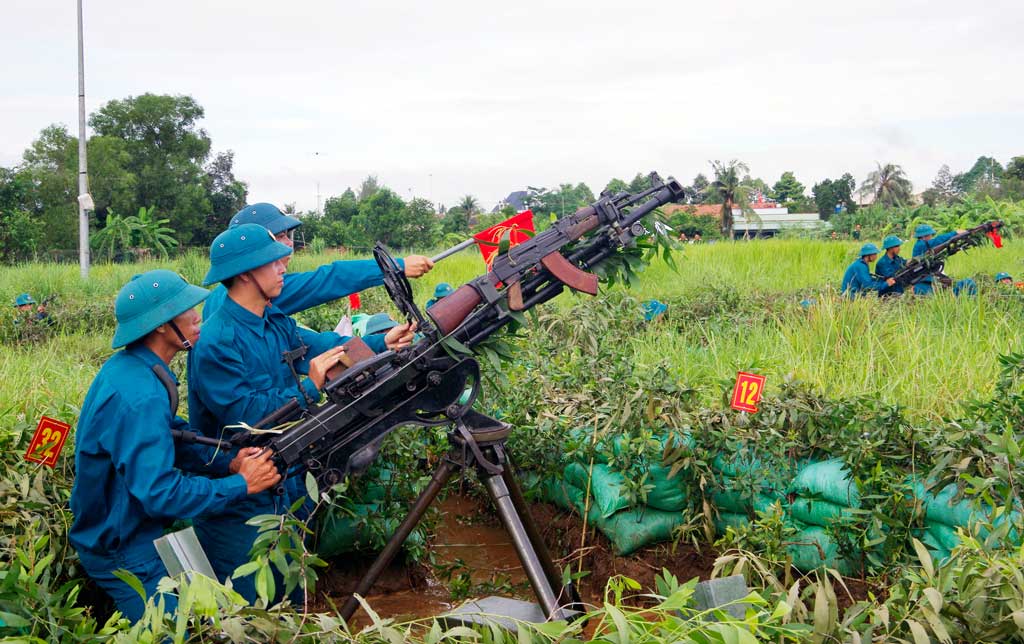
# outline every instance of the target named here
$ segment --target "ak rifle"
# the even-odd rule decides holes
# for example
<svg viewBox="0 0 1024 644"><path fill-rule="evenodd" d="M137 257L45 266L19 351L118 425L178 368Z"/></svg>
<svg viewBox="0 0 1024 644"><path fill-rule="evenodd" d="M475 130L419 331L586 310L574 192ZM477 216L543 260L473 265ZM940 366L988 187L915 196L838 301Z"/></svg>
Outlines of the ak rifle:
<svg viewBox="0 0 1024 644"><path fill-rule="evenodd" d="M385 288L404 318L417 323L422 339L407 348L375 354L359 337L348 340L341 365L328 373L325 402L303 408L295 399L260 421L255 428L266 429L289 423L280 433L242 432L232 437L232 444L262 446L272 450L277 465L282 474L303 467L323 485L334 485L349 475L361 473L373 462L386 436L400 426L464 426L455 420L479 414L471 410L480 388L480 367L469 350L477 346L526 311L559 295L566 288L596 296L599 278L589 271L649 233L641 220L660 206L683 199L685 190L676 180L651 174L651 188L637 193L604 193L597 201L553 223L550 228L496 256L490 271L462 285L423 312L415 304L409 282L387 248L378 242L373 255L383 273ZM460 401L468 389L469 397Z"/></svg>
<svg viewBox="0 0 1024 644"><path fill-rule="evenodd" d="M998 239L998 231L1003 225L1001 221L994 220L966 230L941 243L931 247L924 253L908 261L906 265L891 275L897 286L905 288L914 285L928 277L935 277L944 287L949 287L953 280L943 272L946 260L951 256L966 249L983 244L990 238L994 240Z"/></svg>

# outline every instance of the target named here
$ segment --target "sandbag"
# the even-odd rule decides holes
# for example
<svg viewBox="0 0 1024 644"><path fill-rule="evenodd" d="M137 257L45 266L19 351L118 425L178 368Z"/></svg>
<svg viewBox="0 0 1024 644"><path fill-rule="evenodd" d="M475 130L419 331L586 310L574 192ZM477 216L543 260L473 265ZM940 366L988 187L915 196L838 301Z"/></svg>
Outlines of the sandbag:
<svg viewBox="0 0 1024 644"><path fill-rule="evenodd" d="M676 528L684 523L684 516L678 512L666 512L645 508L638 508L619 512L610 517L603 517L592 509L588 521L599 529L611 542L616 555L625 556L649 544L669 541L673 540L673 533Z"/></svg>
<svg viewBox="0 0 1024 644"><path fill-rule="evenodd" d="M842 521L852 516L850 508L821 499L798 497L789 506L789 514L795 520L805 524L823 527L827 527L836 522Z"/></svg>
<svg viewBox="0 0 1024 644"><path fill-rule="evenodd" d="M757 493L750 495L746 495L738 491L729 489L711 492L711 503L721 511L739 514L749 517L754 513L767 511L773 503L783 500L781 496L762 493Z"/></svg>
<svg viewBox="0 0 1024 644"><path fill-rule="evenodd" d="M956 528L940 523L927 523L927 531L933 538L934 542L938 544L943 550L952 551L956 546L960 545L960 538L957 533Z"/></svg>
<svg viewBox="0 0 1024 644"><path fill-rule="evenodd" d="M718 533L724 533L728 527L739 529L744 527L750 523L750 519L746 513L736 513L723 511L719 511L713 521L713 523Z"/></svg>
<svg viewBox="0 0 1024 644"><path fill-rule="evenodd" d="M793 480L790 490L802 497L818 497L838 505L854 508L859 508L861 504L860 493L844 463L838 459L830 459L825 461L805 464L798 468L796 476Z"/></svg>
<svg viewBox="0 0 1024 644"><path fill-rule="evenodd" d="M794 542L786 548L792 558L794 567L806 573L810 572L823 566L836 569L843 575L849 575L854 574L855 570L853 563L838 555L838 545L823 527L816 526L808 526L799 531L797 535L792 538Z"/></svg>
<svg viewBox="0 0 1024 644"><path fill-rule="evenodd" d="M320 519L317 526L317 535L315 552L321 557L328 558L342 554L368 548L371 542L371 536L367 530L367 520L375 513L379 511L379 505L375 503L350 505L351 513L336 507L331 507ZM420 530L414 530L405 543L405 547L424 544L424 538ZM389 518L385 525L386 536L393 535L400 522L399 518Z"/></svg>
<svg viewBox="0 0 1024 644"><path fill-rule="evenodd" d="M965 497L955 500L958 493L958 489L956 484L951 483L937 492L924 492L922 497L925 507L926 517L929 522L942 524L953 527L969 525L975 512L975 506L969 498Z"/></svg>
<svg viewBox="0 0 1024 644"><path fill-rule="evenodd" d="M616 512L628 507L628 499L623 495L622 490L625 480L621 473L613 471L606 464L594 464L592 468L579 463L571 463L564 469L565 480L572 485L584 491L588 490L588 479L590 495L593 500L593 506L599 510L602 517L610 517Z"/></svg>
<svg viewBox="0 0 1024 644"><path fill-rule="evenodd" d="M563 479L549 478L540 482L540 494L542 498L562 509L582 514L584 505L584 491Z"/></svg>

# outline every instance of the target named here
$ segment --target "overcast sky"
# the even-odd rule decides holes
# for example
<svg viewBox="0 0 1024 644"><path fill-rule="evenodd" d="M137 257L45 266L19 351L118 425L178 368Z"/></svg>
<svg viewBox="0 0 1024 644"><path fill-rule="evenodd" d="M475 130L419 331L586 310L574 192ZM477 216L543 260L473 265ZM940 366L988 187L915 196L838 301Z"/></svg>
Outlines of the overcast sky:
<svg viewBox="0 0 1024 644"><path fill-rule="evenodd" d="M656 170L689 183L697 172L709 173L709 160L738 158L771 184L787 169L806 185L850 171L860 183L877 161L901 163L919 191L927 187L943 163L964 171L983 153L1004 162L1024 152L1024 6L1020 0L896 2L597 2L395 2L219 0L85 0L86 108L91 112L107 101L147 92L192 95L207 111L203 125L217 150L235 150L236 175L250 184L249 201L296 202L300 209L314 209L317 193L335 195L372 173L406 199L412 194L450 205L469 192L489 207L514 189L583 181L599 192L609 178ZM0 165L13 166L41 129L51 123L66 123L77 134L76 16L74 0L0 0L0 60L4 61L0 99Z"/></svg>

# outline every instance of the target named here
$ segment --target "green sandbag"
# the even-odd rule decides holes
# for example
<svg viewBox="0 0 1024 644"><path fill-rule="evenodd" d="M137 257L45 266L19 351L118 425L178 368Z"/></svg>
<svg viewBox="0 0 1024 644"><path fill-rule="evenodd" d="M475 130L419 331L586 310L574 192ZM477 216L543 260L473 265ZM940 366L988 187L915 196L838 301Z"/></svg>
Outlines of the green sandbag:
<svg viewBox="0 0 1024 644"><path fill-rule="evenodd" d="M955 528L949 526L942 523L935 523L929 522L927 525L927 531L933 538L935 543L940 546L942 550L952 551L956 546L960 545L960 540Z"/></svg>
<svg viewBox="0 0 1024 644"><path fill-rule="evenodd" d="M657 466L650 468L646 482L654 487L647 493L646 505L659 510L671 512L678 512L684 510L687 505L687 498L682 476L678 471L673 477L668 478L672 468Z"/></svg>
<svg viewBox="0 0 1024 644"><path fill-rule="evenodd" d="M673 540L673 533L676 528L684 523L684 516L678 512L666 512L645 508L638 508L617 513L610 517L603 517L592 509L589 519L590 523L598 528L612 543L615 554L619 556L628 555L649 544L669 541Z"/></svg>
<svg viewBox="0 0 1024 644"><path fill-rule="evenodd" d="M593 506L599 510L602 517L609 517L618 511L628 507L628 500L622 492L625 480L622 474L611 470L608 465L600 464L595 464L592 469L579 463L571 463L564 469L565 480L572 485L584 491L588 490L588 479L590 479L590 495L593 500ZM588 475L588 470L592 472L592 477Z"/></svg>
<svg viewBox="0 0 1024 644"><path fill-rule="evenodd" d="M860 493L856 485L850 477L849 471L840 459L830 459L825 461L805 464L799 468L789 490L802 497L818 497L836 504L858 509L861 505Z"/></svg>
<svg viewBox="0 0 1024 644"><path fill-rule="evenodd" d="M712 504L721 511L740 514L748 517L753 513L766 511L774 502L783 500L780 496L758 493L751 495L745 495L740 492L728 489L712 492L711 499Z"/></svg>
<svg viewBox="0 0 1024 644"><path fill-rule="evenodd" d="M370 536L367 531L367 519L380 508L377 503L355 504L351 507L352 513L333 506L318 522L317 530L316 553L322 557L328 558L370 547ZM423 545L424 541L422 533L418 530L413 532L407 540L405 546ZM394 533L400 522L397 518L389 518L384 526L388 536Z"/></svg>
<svg viewBox="0 0 1024 644"><path fill-rule="evenodd" d="M750 519L746 513L738 513L719 511L713 522L717 532L724 533L728 527L739 529L744 527L750 523Z"/></svg>
<svg viewBox="0 0 1024 644"><path fill-rule="evenodd" d="M922 498L925 504L926 516L929 522L938 523L948 526L966 526L971 523L975 509L974 505L969 497L962 497L958 500L954 500L958 493L957 485L952 483L937 492L925 492Z"/></svg>
<svg viewBox="0 0 1024 644"><path fill-rule="evenodd" d="M741 476L764 472L764 467L761 460L753 455L745 448L743 448L734 453L724 456L720 454L715 457L712 463L712 468L721 473L731 477Z"/></svg>
<svg viewBox="0 0 1024 644"><path fill-rule="evenodd" d="M355 498L361 503L379 503L384 501L389 487L393 479L393 473L391 469L387 467L382 467L375 475L372 481L368 481L366 485L360 490L356 490Z"/></svg>
<svg viewBox="0 0 1024 644"><path fill-rule="evenodd" d="M806 573L823 566L836 569L843 575L853 575L856 567L849 561L839 556L837 542L820 526L809 526L802 529L793 538L794 543L788 546L787 550L793 560L793 566Z"/></svg>
<svg viewBox="0 0 1024 644"><path fill-rule="evenodd" d="M552 477L540 482L540 493L543 498L556 506L569 511L575 511L582 514L584 494L583 490L562 479Z"/></svg>
<svg viewBox="0 0 1024 644"><path fill-rule="evenodd" d="M951 555L950 550L946 549L934 535L929 528L920 532L919 539L929 552L934 562L940 563L948 559ZM935 525L943 525L941 524L932 524Z"/></svg>
<svg viewBox="0 0 1024 644"><path fill-rule="evenodd" d="M574 428L568 432L570 441L568 442L578 444L583 454L588 454L594 439L593 438L594 429L589 427ZM608 460L605 454L607 451L606 446L607 436L601 436L593 446L595 463L599 463L606 464Z"/></svg>
<svg viewBox="0 0 1024 644"><path fill-rule="evenodd" d="M853 515L849 508L821 499L798 497L789 505L789 513L792 518L805 524L817 526L826 527Z"/></svg>

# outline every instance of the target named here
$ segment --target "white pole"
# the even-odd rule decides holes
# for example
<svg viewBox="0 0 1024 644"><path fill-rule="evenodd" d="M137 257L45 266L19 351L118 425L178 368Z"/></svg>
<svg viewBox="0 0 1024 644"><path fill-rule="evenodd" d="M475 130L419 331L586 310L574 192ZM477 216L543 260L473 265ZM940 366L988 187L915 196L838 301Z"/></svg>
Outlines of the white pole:
<svg viewBox="0 0 1024 644"><path fill-rule="evenodd" d="M89 275L90 260L89 239L89 217L86 209L88 197L85 106L84 57L83 35L82 0L77 0L78 51L79 123L79 175L78 179L79 195L79 245L80 271L82 279L87 279Z"/></svg>

